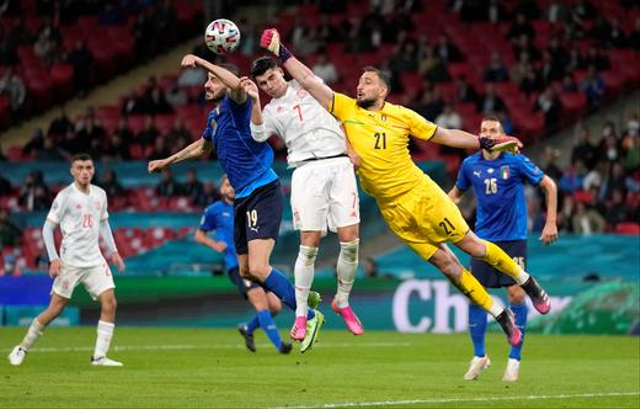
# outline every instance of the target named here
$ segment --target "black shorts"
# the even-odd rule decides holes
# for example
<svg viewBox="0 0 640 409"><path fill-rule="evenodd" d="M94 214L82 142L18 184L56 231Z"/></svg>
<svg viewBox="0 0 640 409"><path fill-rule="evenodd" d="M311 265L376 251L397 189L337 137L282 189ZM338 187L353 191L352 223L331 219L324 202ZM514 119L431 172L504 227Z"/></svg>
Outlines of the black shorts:
<svg viewBox="0 0 640 409"><path fill-rule="evenodd" d="M490 265L473 257L471 263L471 272L484 287L491 288L509 287L516 284L515 280L508 275L499 271ZM520 265L522 269L526 270L527 258L527 240L516 240L514 241L505 241L493 242L502 249Z"/></svg>
<svg viewBox="0 0 640 409"><path fill-rule="evenodd" d="M239 267L235 267L227 270L227 274L229 278L236 286L239 292L247 299L247 294L251 289L260 287L259 284L251 280L243 279L239 273Z"/></svg>
<svg viewBox="0 0 640 409"><path fill-rule="evenodd" d="M257 239L273 239L277 241L284 208L284 197L281 188L280 182L277 180L257 189L248 197L234 200L234 241L237 254L248 254L248 242Z"/></svg>

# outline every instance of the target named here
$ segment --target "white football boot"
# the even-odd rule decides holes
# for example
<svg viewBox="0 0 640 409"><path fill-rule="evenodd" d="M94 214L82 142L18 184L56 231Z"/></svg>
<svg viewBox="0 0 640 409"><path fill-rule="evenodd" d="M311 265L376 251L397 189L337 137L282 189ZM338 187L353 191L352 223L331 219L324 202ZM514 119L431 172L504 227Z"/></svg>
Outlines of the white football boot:
<svg viewBox="0 0 640 409"><path fill-rule="evenodd" d="M509 382L517 382L519 375L520 361L509 357L507 364L502 380Z"/></svg>
<svg viewBox="0 0 640 409"><path fill-rule="evenodd" d="M481 372L489 367L491 363L490 358L486 355L483 357L478 357L476 356L471 360L469 368L467 372L464 376L464 380L475 380L479 377Z"/></svg>
<svg viewBox="0 0 640 409"><path fill-rule="evenodd" d="M25 358L27 353L28 352L19 345L14 347L10 354L8 355L8 359L11 365L16 366L17 366L21 365Z"/></svg>
<svg viewBox="0 0 640 409"><path fill-rule="evenodd" d="M91 365L96 366L117 367L122 367L123 363L116 361L110 359L105 356L95 359L93 356L91 359Z"/></svg>

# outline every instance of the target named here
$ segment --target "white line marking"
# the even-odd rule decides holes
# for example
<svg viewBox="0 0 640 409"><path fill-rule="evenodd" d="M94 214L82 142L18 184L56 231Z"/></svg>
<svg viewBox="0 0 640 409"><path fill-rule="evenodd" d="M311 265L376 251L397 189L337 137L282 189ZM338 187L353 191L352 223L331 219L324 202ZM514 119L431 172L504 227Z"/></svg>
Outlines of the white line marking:
<svg viewBox="0 0 640 409"><path fill-rule="evenodd" d="M230 349L245 349L244 344L201 345L183 345L179 344L173 345L142 345L114 346L110 348L113 351L174 350L203 350ZM351 347L362 348L402 348L411 347L412 343L387 343L379 342L377 343L319 343L314 345L313 348L347 348ZM69 352L76 352L93 351L95 347L51 347L33 348L29 352L42 353ZM267 348L272 347L272 344L264 343L256 345L261 348Z"/></svg>
<svg viewBox="0 0 640 409"><path fill-rule="evenodd" d="M586 394L569 394L547 395L530 395L472 398L440 398L387 401L358 402L331 403L318 405L274 407L270 409L327 409L349 407L384 406L399 405L430 404L456 403L473 402L486 402L516 400L536 400L559 399L569 399L584 398L584 399L605 397L628 396L640 396L640 390L633 392L590 393Z"/></svg>

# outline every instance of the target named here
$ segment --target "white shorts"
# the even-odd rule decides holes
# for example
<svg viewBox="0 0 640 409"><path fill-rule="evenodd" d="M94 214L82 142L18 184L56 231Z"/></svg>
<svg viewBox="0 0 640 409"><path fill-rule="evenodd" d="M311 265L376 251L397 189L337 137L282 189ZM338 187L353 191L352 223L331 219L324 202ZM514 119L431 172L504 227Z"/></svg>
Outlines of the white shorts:
<svg viewBox="0 0 640 409"><path fill-rule="evenodd" d="M347 157L339 157L339 158L311 161L299 167L293 172L291 184L291 204L293 216L294 229L305 231L319 231L326 233L328 227L330 231L335 232L340 228L360 223L359 210L359 196L353 166Z"/></svg>
<svg viewBox="0 0 640 409"><path fill-rule="evenodd" d="M70 266L62 264L60 275L54 281L51 292L65 298L70 299L76 286L81 282L87 291L94 300L97 300L100 295L107 290L115 288L115 286L110 269L106 261L101 265L90 267L80 267Z"/></svg>

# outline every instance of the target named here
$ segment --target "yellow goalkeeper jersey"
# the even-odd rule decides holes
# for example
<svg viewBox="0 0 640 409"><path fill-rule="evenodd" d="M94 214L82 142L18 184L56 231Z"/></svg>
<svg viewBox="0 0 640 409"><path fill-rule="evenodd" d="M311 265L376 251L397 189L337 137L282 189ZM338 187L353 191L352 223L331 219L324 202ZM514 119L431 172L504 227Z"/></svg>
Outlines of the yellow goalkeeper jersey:
<svg viewBox="0 0 640 409"><path fill-rule="evenodd" d="M380 201L389 201L410 191L425 179L425 175L412 161L409 151L409 134L427 141L434 136L437 126L410 109L386 102L380 111L374 112L359 107L356 100L340 93L334 93L329 110L343 124L349 141L361 159L360 167L358 172L363 190Z"/></svg>

